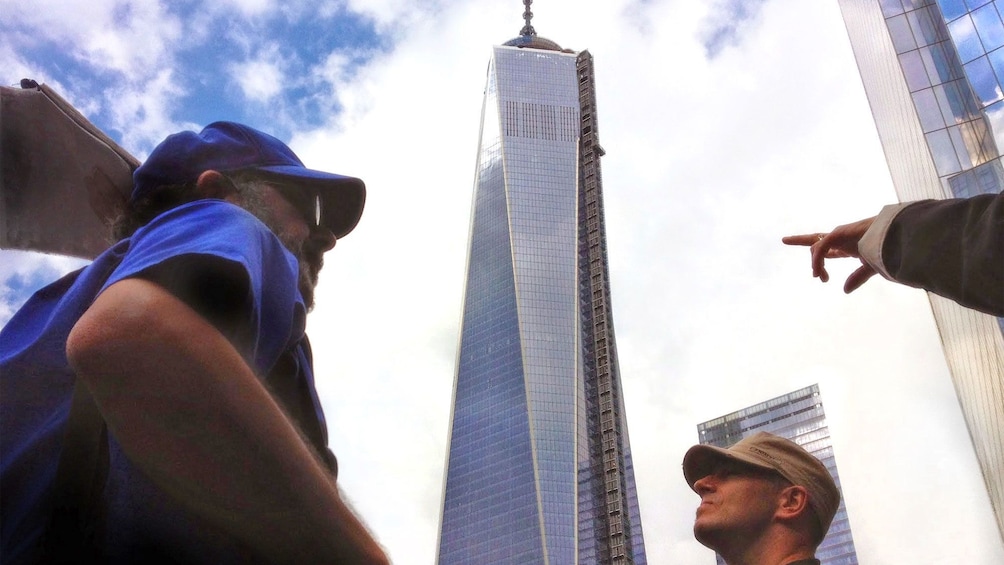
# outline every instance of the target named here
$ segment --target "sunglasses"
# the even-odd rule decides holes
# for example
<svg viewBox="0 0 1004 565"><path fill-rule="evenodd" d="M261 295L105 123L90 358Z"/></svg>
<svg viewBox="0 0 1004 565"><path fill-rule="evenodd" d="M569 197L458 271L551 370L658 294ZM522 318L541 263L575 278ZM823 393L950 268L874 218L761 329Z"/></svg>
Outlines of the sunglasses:
<svg viewBox="0 0 1004 565"><path fill-rule="evenodd" d="M299 186L269 182L270 186L274 188L301 213L309 227L314 228L320 226L322 215L322 200L319 194L315 191Z"/></svg>

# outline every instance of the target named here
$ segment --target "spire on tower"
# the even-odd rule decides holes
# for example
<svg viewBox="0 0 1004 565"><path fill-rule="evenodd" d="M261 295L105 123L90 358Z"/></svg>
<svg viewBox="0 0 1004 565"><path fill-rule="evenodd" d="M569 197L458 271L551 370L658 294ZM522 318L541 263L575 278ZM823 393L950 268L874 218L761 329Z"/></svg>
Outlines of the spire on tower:
<svg viewBox="0 0 1004 565"><path fill-rule="evenodd" d="M525 9L523 15L525 22L524 26L520 32L520 36L535 36L537 35L535 30L531 24L531 20L533 16L531 9L532 0L524 0Z"/></svg>

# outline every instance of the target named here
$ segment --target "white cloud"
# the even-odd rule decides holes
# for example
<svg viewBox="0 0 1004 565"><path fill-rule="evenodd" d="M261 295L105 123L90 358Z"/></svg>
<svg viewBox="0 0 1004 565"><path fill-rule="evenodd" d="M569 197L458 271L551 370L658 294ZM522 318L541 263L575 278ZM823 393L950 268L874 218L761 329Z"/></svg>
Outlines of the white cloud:
<svg viewBox="0 0 1004 565"><path fill-rule="evenodd" d="M223 2L219 2L216 9L220 11L226 11L232 7L246 17L260 16L278 8L278 3L271 0L224 0Z"/></svg>
<svg viewBox="0 0 1004 565"><path fill-rule="evenodd" d="M61 44L69 54L100 69L115 71L138 80L170 64L169 55L182 37L182 26L157 0L138 0L126 3L109 0L97 0L89 2L83 14L78 3L64 0L41 0L37 2L20 2L5 0L0 5L7 25L26 30L27 34Z"/></svg>
<svg viewBox="0 0 1004 565"><path fill-rule="evenodd" d="M267 103L280 92L286 79L283 71L276 57L277 53L272 49L263 54L260 58L246 61L232 65L230 69L231 76L240 86L245 97L257 103Z"/></svg>

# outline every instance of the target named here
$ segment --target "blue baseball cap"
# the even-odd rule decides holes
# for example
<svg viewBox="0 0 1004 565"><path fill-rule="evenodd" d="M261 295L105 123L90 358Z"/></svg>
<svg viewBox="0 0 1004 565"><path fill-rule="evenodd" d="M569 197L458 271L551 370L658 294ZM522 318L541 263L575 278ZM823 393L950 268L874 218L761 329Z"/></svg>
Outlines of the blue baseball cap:
<svg viewBox="0 0 1004 565"><path fill-rule="evenodd" d="M365 184L361 179L306 168L290 148L277 138L247 126L233 122L219 121L208 125L199 133L186 131L170 135L153 150L145 162L134 171L131 199L135 201L160 186L184 184L195 181L206 169L224 172L250 169L263 173L264 177L288 182L315 191L322 199L320 224L326 227L338 238L342 238L354 229L360 219L365 201Z"/></svg>

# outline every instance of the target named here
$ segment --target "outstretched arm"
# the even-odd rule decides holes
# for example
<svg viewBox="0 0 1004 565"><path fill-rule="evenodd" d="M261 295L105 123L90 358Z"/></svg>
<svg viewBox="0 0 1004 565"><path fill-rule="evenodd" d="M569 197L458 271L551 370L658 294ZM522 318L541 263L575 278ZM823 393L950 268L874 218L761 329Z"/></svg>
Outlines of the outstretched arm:
<svg viewBox="0 0 1004 565"><path fill-rule="evenodd" d="M849 276L844 287L846 292L852 292L877 272L889 279L912 287L921 288L955 301L964 306L996 316L1004 316L1004 193L943 200L929 200L886 206L878 216L836 228L830 234L813 234L784 237L785 244L811 246L813 274L825 282L828 278L824 265L826 259L857 256L863 265Z"/></svg>
<svg viewBox="0 0 1004 565"><path fill-rule="evenodd" d="M843 290L847 293L853 292L862 285L878 271L862 258L859 249L859 242L874 222L875 217L840 226L826 234L820 233L788 236L783 238L782 242L789 245L810 246L813 276L826 283L830 278L825 268L825 260L830 259L854 257L861 260L861 266L850 275L845 282Z"/></svg>
<svg viewBox="0 0 1004 565"><path fill-rule="evenodd" d="M105 290L75 325L66 344L70 364L90 390L111 431L133 463L145 472L157 485L191 511L205 517L274 563L387 563L383 551L341 499L335 483L237 351L217 329L186 304L155 283L136 278L119 281Z"/></svg>

